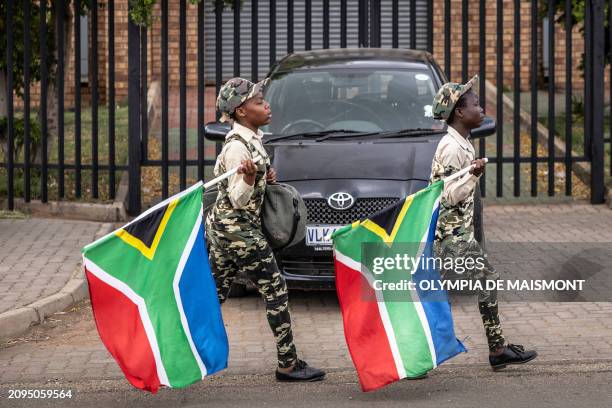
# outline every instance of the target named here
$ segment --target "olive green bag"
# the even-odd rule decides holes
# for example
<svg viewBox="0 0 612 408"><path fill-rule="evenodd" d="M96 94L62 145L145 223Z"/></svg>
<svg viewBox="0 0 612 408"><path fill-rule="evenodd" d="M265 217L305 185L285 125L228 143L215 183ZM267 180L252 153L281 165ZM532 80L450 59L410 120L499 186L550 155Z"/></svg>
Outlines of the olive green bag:
<svg viewBox="0 0 612 408"><path fill-rule="evenodd" d="M296 244L305 238L305 228L307 216L307 211L304 203L298 192L293 186L282 183L267 184L261 214L262 228L264 235L273 249L282 249ZM218 194L218 189L216 185L204 191L203 198L204 216L205 218L214 205Z"/></svg>
<svg viewBox="0 0 612 408"><path fill-rule="evenodd" d="M304 239L307 214L306 207L298 191L292 185L281 183L274 183L266 185L266 191L261 214L263 232L273 249L280 249L292 246Z"/></svg>

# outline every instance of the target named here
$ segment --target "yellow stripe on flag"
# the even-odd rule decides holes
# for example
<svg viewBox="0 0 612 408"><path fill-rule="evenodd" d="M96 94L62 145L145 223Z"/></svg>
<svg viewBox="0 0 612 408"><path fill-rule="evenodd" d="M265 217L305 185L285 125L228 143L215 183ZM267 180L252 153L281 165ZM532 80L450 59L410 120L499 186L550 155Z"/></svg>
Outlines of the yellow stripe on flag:
<svg viewBox="0 0 612 408"><path fill-rule="evenodd" d="M147 259L152 260L167 224L175 208L178 203L179 199L173 200L175 201L170 202L164 214L151 246L150 248L140 240L132 235L124 229L117 230L116 234L119 238L129 245L132 246L142 253Z"/></svg>
<svg viewBox="0 0 612 408"><path fill-rule="evenodd" d="M413 200L414 195L410 195L412 196L407 197L397 217L393 228L391 234L387 234L386 230L374 222L372 220L368 219L360 223L360 225L369 230L380 237L386 244L390 245L394 240L397 234L405 216Z"/></svg>

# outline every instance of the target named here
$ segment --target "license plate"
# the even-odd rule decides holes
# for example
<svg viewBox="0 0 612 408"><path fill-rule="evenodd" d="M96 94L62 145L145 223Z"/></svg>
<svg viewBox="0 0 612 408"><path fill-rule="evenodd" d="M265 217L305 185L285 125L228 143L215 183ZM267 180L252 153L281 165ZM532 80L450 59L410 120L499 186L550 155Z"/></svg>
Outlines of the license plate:
<svg viewBox="0 0 612 408"><path fill-rule="evenodd" d="M331 246L332 242L330 238L333 232L343 227L342 225L306 225L306 245L309 246L319 247L322 246Z"/></svg>

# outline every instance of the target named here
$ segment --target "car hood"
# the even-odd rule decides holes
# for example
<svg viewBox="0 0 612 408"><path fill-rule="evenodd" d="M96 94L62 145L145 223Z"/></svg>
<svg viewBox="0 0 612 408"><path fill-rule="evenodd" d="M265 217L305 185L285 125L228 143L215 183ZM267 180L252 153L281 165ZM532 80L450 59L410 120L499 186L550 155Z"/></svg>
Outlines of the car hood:
<svg viewBox="0 0 612 408"><path fill-rule="evenodd" d="M374 142L349 142L345 141L307 142L296 144L270 144L266 146L272 155L272 166L276 170L279 182L306 180L343 179L411 180L429 180L432 159L440 137L430 137L417 140L405 140L397 141L381 140Z"/></svg>

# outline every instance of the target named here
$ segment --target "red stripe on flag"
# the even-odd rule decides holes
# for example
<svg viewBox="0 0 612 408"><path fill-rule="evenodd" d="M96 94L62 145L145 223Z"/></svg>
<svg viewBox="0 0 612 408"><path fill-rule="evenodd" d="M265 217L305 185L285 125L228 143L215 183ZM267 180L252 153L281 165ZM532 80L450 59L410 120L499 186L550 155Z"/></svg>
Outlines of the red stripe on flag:
<svg viewBox="0 0 612 408"><path fill-rule="evenodd" d="M335 264L336 276L336 288L343 318L345 338L363 391L371 391L398 380L399 377L387 336L380 314L374 291L369 285L361 273L336 260Z"/></svg>
<svg viewBox="0 0 612 408"><path fill-rule="evenodd" d="M160 381L158 377L155 359L138 310L138 306L121 292L98 278L92 273L85 269L89 285L89 289L93 312L98 331L102 341L108 350L117 362L128 380L134 387L156 393L160 386Z"/></svg>

